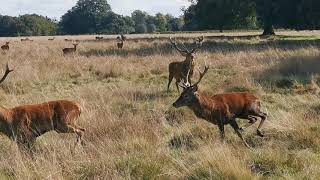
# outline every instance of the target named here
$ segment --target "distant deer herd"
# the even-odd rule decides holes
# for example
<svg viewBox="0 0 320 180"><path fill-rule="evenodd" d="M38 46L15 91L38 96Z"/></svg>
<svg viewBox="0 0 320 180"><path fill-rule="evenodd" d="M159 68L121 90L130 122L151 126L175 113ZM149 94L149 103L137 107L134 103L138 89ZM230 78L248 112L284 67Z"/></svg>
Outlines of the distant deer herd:
<svg viewBox="0 0 320 180"><path fill-rule="evenodd" d="M196 116L218 126L222 142L225 136L224 126L229 124L241 139L245 146L249 147L242 135L243 128L239 127L236 118L244 119L248 120L248 124L246 128L257 122L258 118L262 119L257 129L257 135L263 137L261 129L268 115L261 111L261 102L254 94L246 92L236 93L229 93L219 94L212 96L208 96L200 92L198 86L209 70L209 66L205 65L204 71L199 71L199 79L196 83L192 83L192 79L194 74L194 68L196 64L195 60L197 51L202 47L205 38L202 36L194 39L194 47L191 51L182 43L179 45L175 39L171 38L169 40L173 48L182 55L185 59L182 61L173 62L168 65L169 79L167 87L167 92L169 92L171 82L175 78L176 87L179 93L179 87L183 89L181 95L173 104L174 108L186 107L190 108ZM41 104L28 105L24 105L12 108L8 108L0 107L0 131L5 135L24 147L31 148L33 143L37 137L49 131L55 131L59 133L75 133L77 137L76 145L82 141L85 129L76 124L76 120L80 117L81 111L81 106L76 102L64 100L46 102ZM73 54L77 51L78 41L74 41L66 38L65 41L72 41L74 46L62 49L63 55ZM126 40L125 35L121 35L116 38L117 42L117 48L122 49ZM7 64L5 72L0 81L0 85L12 71ZM4 51L9 51L9 41L0 47ZM104 40L103 36L96 36L95 40L99 41ZM32 42L28 37L20 40L23 42L27 41ZM47 41L54 41L56 37L52 37Z"/></svg>

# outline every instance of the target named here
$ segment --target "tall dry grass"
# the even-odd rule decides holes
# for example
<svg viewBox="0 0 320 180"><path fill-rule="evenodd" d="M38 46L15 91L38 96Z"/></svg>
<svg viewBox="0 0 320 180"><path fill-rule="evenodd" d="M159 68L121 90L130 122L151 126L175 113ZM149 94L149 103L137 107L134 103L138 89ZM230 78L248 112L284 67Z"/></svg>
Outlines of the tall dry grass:
<svg viewBox="0 0 320 180"><path fill-rule="evenodd" d="M148 40L149 35L141 36L145 39L127 41L123 50L116 49L116 41L84 41L94 39L94 36L70 37L66 38L81 40L77 54L68 56L62 56L62 48L72 46L70 42L63 41L64 37L60 37L53 41L47 41L47 37L34 38L34 42L20 42L15 38L11 39L11 52L0 54L0 67L4 67L6 62L15 67L14 71L0 88L0 104L10 108L22 104L38 103L50 100L67 99L80 102L84 109L79 124L87 129L85 136L86 146L78 146L73 154L74 135L61 135L51 132L37 139L33 155L18 151L16 145L4 136L0 136L0 179L7 179L276 179L320 179L319 167L320 163L320 128L319 124L320 110L319 91L310 90L320 84L320 56L319 41L314 40L314 36L319 37L319 33L312 33L313 39L306 37L304 41L297 41L295 35L290 39L286 33L287 39L262 39L258 37L236 38L230 39L209 37L197 57L196 63L200 68L205 62L212 67L200 86L202 92L212 94L233 91L248 91L256 93L263 101L263 108L269 115L265 128L266 138L255 137L255 127L246 130L245 137L253 149L246 149L230 127L226 129L227 142L221 145L217 127L195 117L192 112L186 109L174 109L170 106L179 95L172 85L170 93L166 93L168 63L182 59L165 39L166 35ZM192 39L188 39L187 46L192 44ZM193 36L189 34L183 36L187 38ZM129 36L129 39L141 37ZM246 121L238 120L242 125Z"/></svg>

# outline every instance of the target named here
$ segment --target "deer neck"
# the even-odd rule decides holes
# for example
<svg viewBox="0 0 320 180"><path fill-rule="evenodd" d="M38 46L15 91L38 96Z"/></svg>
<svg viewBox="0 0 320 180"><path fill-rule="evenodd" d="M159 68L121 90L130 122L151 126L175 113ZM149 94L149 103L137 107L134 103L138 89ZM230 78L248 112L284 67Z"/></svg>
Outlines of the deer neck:
<svg viewBox="0 0 320 180"><path fill-rule="evenodd" d="M194 103L188 106L195 114L197 117L201 118L206 119L210 118L212 111L215 107L215 103L210 98L206 96L201 94L202 93L196 93L196 99Z"/></svg>

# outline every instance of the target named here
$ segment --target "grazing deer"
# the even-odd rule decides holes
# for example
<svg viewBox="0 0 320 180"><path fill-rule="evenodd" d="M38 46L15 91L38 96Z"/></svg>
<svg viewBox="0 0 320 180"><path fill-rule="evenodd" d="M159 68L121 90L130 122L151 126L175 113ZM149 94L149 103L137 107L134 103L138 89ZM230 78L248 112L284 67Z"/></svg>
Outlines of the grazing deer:
<svg viewBox="0 0 320 180"><path fill-rule="evenodd" d="M121 34L121 35L117 37L117 42L118 40L117 45L118 49L122 49L124 45L124 40L125 42L126 38L125 36Z"/></svg>
<svg viewBox="0 0 320 180"><path fill-rule="evenodd" d="M244 129L239 127L236 121L236 118L248 119L249 123L246 128L253 124L257 121L257 117L261 117L261 121L258 127L257 131L257 135L263 137L261 129L267 116L266 113L261 112L260 107L261 107L259 99L254 95L250 93L245 92L241 93L231 93L219 94L212 96L208 96L204 95L198 91L198 85L201 81L204 76L207 72L210 67L206 66L204 71L200 73L200 77L198 81L193 85L179 84L184 90L181 95L176 102L172 103L175 108L179 108L185 106L189 107L193 111L197 117L204 119L209 122L215 125L218 125L220 132L221 138L223 141L225 136L224 129L224 125L230 124L237 134L248 148L249 146L244 139L240 131Z"/></svg>
<svg viewBox="0 0 320 180"><path fill-rule="evenodd" d="M184 49L180 49L177 44L178 43L171 38L170 37L170 41L173 46L181 55L185 57L185 60L181 62L173 62L169 64L169 80L167 88L167 92L169 92L170 85L174 77L176 81L176 86L179 93L179 83L182 81L186 82L191 83L191 79L193 75L194 65L195 67L194 61L195 55L197 51L202 45L202 43L204 39L203 35L202 37L197 38L195 42L196 45L197 46L190 51L184 45ZM187 78L188 75L188 80Z"/></svg>
<svg viewBox="0 0 320 180"><path fill-rule="evenodd" d="M47 39L50 41L54 41L55 39L55 37Z"/></svg>
<svg viewBox="0 0 320 180"><path fill-rule="evenodd" d="M65 55L70 54L76 52L78 44L79 43L74 43L73 46L75 47L71 48L64 48L63 51L64 56Z"/></svg>
<svg viewBox="0 0 320 180"><path fill-rule="evenodd" d="M1 49L5 51L6 49L8 52L9 48L9 42L6 42L6 44L1 46Z"/></svg>

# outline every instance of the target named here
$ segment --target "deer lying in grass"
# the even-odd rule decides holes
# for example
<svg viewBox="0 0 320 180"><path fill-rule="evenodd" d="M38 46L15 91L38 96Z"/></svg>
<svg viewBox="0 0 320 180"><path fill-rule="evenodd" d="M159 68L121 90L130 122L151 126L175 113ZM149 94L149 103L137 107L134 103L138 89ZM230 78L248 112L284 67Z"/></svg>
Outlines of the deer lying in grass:
<svg viewBox="0 0 320 180"><path fill-rule="evenodd" d="M105 38L101 36L96 36L95 39L98 40L103 40Z"/></svg>
<svg viewBox="0 0 320 180"><path fill-rule="evenodd" d="M1 46L1 49L5 51L8 51L9 49L9 42L6 42L6 44Z"/></svg>
<svg viewBox="0 0 320 180"><path fill-rule="evenodd" d="M249 123L248 127L253 124L257 121L257 117L261 117L261 121L258 127L257 132L259 136L263 137L261 129L267 116L266 113L261 112L260 107L260 102L258 98L254 95L246 92L242 93L232 93L218 94L210 97L204 95L198 91L198 85L201 81L204 76L207 72L210 67L206 66L204 72L200 72L200 77L198 81L193 85L184 84L180 84L184 90L181 95L178 99L173 105L176 109L185 106L189 107L193 111L197 117L204 119L209 122L215 125L218 125L220 131L221 139L224 140L225 134L224 129L224 125L230 124L237 134L248 148L249 146L244 139L240 131L244 129L239 127L235 118L249 119Z"/></svg>
<svg viewBox="0 0 320 180"><path fill-rule="evenodd" d="M70 54L76 52L78 44L79 43L74 43L73 46L75 47L71 48L64 48L63 51L64 56L65 55Z"/></svg>
<svg viewBox="0 0 320 180"><path fill-rule="evenodd" d="M196 47L191 50L191 51L184 47L184 49L180 49L177 44L177 42L172 40L170 37L170 41L173 46L181 55L185 57L185 60L181 62L173 62L169 64L169 80L167 88L167 92L169 92L170 85L174 77L176 81L176 86L179 93L179 83L182 81L191 83L191 79L193 75L194 65L195 67L194 61L195 55L198 50L202 45L202 43L204 39L203 35L202 37L198 38L197 39L195 43L196 43ZM189 71L190 68L190 73ZM188 80L187 78L188 75Z"/></svg>
<svg viewBox="0 0 320 180"><path fill-rule="evenodd" d="M32 42L34 41L32 40L27 37L28 38L22 39L21 38L21 42L27 41Z"/></svg>

